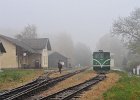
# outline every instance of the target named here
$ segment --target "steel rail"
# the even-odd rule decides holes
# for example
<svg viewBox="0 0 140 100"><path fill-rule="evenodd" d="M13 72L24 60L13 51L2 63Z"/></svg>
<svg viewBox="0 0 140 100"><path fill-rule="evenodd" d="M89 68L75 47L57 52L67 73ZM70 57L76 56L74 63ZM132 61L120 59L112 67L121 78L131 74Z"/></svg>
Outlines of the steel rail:
<svg viewBox="0 0 140 100"><path fill-rule="evenodd" d="M59 71L51 71L53 72L48 72L45 74L45 78L42 76L40 76L36 79L31 82L30 82L26 84L13 89L7 91L0 94L0 100L10 96L24 90L28 88L34 86L32 85L39 84L37 83L42 81L43 83L44 79L47 80L51 79L48 77L50 74L58 72ZM47 77L46 78L46 76L47 76Z"/></svg>
<svg viewBox="0 0 140 100"><path fill-rule="evenodd" d="M68 88L53 94L45 97L40 98L39 100L67 100L71 99L75 96L77 95L75 94L79 94L79 93L93 85L94 85L105 79L107 77L104 75L97 75L97 76L89 80L74 86Z"/></svg>
<svg viewBox="0 0 140 100"><path fill-rule="evenodd" d="M12 94L12 91L11 94L3 96L0 96L0 100L22 100L35 94L40 92L41 91L45 90L50 87L55 85L57 83L70 77L81 72L85 71L87 69L84 69L80 70L73 72L67 74L62 76L51 79L46 79L39 81L35 82L35 83L28 86L27 84L27 88L25 85L25 88L19 89L19 92L17 88L15 93L15 90Z"/></svg>
<svg viewBox="0 0 140 100"><path fill-rule="evenodd" d="M21 86L8 91L1 94L0 95L0 100L2 100L13 95L23 91L24 90L29 88L37 84L41 83L45 81L49 81L51 79L47 77L45 79L41 79L41 76L39 77L35 80L33 80L33 81Z"/></svg>

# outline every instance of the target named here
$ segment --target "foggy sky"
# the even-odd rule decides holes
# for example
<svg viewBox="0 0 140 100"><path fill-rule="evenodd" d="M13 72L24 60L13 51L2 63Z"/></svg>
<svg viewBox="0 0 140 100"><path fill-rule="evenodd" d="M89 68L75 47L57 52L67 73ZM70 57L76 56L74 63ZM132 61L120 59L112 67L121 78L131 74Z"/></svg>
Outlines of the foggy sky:
<svg viewBox="0 0 140 100"><path fill-rule="evenodd" d="M99 38L105 34L110 32L111 27L113 20L117 19L120 16L128 16L135 8L139 8L140 6L140 0L0 0L0 32L4 34L17 33L22 31L24 27L28 24L33 24L37 26L40 37L50 37L55 34L59 34L60 33L65 32L71 35L74 40L74 42L82 42L89 46L90 46L91 50L95 48L95 44L98 42Z"/></svg>

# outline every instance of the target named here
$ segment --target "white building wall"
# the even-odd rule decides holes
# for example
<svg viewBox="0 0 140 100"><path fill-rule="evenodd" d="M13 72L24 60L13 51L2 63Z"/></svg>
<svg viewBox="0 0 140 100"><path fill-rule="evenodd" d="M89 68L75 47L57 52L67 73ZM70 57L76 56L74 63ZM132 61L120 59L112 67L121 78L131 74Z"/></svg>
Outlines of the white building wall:
<svg viewBox="0 0 140 100"><path fill-rule="evenodd" d="M43 49L42 52L42 67L47 68L48 66L48 50L47 49Z"/></svg>

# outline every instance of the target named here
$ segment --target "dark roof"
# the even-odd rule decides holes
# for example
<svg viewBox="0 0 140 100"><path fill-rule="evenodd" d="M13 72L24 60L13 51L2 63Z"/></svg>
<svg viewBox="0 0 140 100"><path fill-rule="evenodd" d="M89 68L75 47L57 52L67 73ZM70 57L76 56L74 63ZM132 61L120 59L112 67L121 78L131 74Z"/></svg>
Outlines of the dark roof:
<svg viewBox="0 0 140 100"><path fill-rule="evenodd" d="M23 42L29 45L30 45L31 48L35 50L41 50L45 48L48 48L46 49L51 50L51 48L50 43L48 38L40 38L38 39L24 39Z"/></svg>
<svg viewBox="0 0 140 100"><path fill-rule="evenodd" d="M13 38L2 35L0 35L0 37L4 38L5 39L18 46L22 48L26 51L26 50L33 53L36 53L36 51L34 50L29 46L21 41L18 40Z"/></svg>
<svg viewBox="0 0 140 100"><path fill-rule="evenodd" d="M55 55L59 55L65 58L68 58L63 55L57 52L54 52L52 53L48 56Z"/></svg>
<svg viewBox="0 0 140 100"><path fill-rule="evenodd" d="M46 40L45 38L41 39L43 38L37 39L28 39L21 41L20 41L16 39L12 38L2 35L0 35L0 37L4 38L5 39L18 46L22 48L26 51L28 51L32 53L39 53L35 50L40 50L45 48L46 42L47 44L48 51L49 50L51 50L51 45L50 47L49 39Z"/></svg>

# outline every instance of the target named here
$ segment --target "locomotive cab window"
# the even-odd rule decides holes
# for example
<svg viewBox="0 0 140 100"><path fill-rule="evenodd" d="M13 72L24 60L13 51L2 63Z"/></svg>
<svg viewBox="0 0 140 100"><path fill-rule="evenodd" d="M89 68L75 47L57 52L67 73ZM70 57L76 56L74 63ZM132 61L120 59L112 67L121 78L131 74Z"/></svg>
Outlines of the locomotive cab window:
<svg viewBox="0 0 140 100"><path fill-rule="evenodd" d="M97 52L95 55L94 53L94 58L99 58L99 54Z"/></svg>
<svg viewBox="0 0 140 100"><path fill-rule="evenodd" d="M104 54L103 53L99 53L99 58L102 59L104 58Z"/></svg>
<svg viewBox="0 0 140 100"><path fill-rule="evenodd" d="M96 53L92 56L94 56L94 58L99 58L103 59L104 58L104 54L102 53Z"/></svg>

